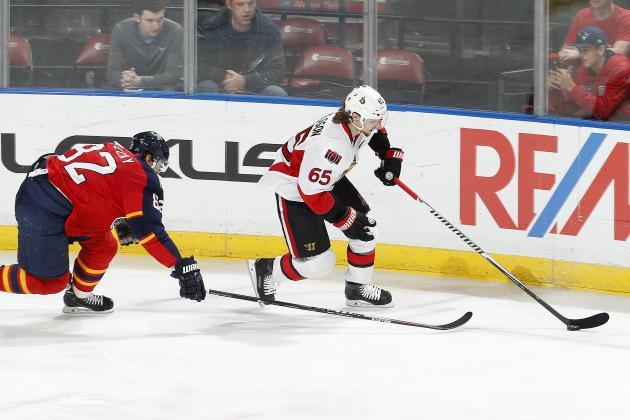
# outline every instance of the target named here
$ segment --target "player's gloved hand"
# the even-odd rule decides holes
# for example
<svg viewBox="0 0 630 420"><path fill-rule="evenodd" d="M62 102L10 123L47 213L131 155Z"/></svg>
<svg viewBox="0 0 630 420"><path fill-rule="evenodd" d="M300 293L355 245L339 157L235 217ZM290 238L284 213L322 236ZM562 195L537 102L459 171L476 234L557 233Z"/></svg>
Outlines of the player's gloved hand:
<svg viewBox="0 0 630 420"><path fill-rule="evenodd" d="M127 219L120 219L114 223L114 227L119 240L120 246L127 246L138 243L137 239L133 233L126 220Z"/></svg>
<svg viewBox="0 0 630 420"><path fill-rule="evenodd" d="M395 186L394 177L399 178L401 171L401 167L404 155L404 152L399 148L389 148L381 155L382 159L381 166L374 171L374 173L379 180L386 186Z"/></svg>
<svg viewBox="0 0 630 420"><path fill-rule="evenodd" d="M376 221L351 207L347 207L345 215L338 221L333 224L334 226L338 228L350 239L355 239L363 241L372 241L374 238L369 229L376 226Z"/></svg>
<svg viewBox="0 0 630 420"><path fill-rule="evenodd" d="M180 291L180 296L188 299L195 300L199 302L205 299L206 295L206 292L202 276L198 265L193 256L186 258L181 258L175 265L171 274L172 277L179 279Z"/></svg>

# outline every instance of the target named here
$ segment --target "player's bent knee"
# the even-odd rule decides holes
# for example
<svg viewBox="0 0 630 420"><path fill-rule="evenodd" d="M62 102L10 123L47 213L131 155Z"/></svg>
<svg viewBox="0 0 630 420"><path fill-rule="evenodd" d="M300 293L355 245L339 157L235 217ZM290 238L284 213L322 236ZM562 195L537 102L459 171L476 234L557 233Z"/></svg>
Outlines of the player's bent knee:
<svg viewBox="0 0 630 420"><path fill-rule="evenodd" d="M301 275L307 278L320 278L330 274L334 267L336 262L336 257L334 253L331 249L329 249L323 253L316 256L297 260L296 263L296 268Z"/></svg>

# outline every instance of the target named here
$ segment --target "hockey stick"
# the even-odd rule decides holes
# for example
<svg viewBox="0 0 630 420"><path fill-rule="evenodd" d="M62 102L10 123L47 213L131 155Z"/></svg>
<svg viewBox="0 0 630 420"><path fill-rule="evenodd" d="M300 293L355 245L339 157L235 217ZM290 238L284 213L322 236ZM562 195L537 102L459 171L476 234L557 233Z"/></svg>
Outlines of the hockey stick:
<svg viewBox="0 0 630 420"><path fill-rule="evenodd" d="M262 301L260 298L217 290L209 289L208 294L266 304L296 309L333 315L386 323L402 325L439 330L448 330L456 328L463 325L470 320L472 316L472 312L467 312L460 318L453 322L441 325L435 325L418 323L388 318L368 316L358 313L336 310L281 301Z"/></svg>
<svg viewBox="0 0 630 420"><path fill-rule="evenodd" d="M589 317L578 319L570 319L565 317L544 301L535 294L513 275L490 256L474 242L433 208L432 206L425 201L398 178L394 177L393 179L396 184L416 201L427 206L431 214L437 218L443 224L453 232L475 251L489 262L522 290L535 300L555 316L566 325L568 330L578 330L598 327L606 323L609 319L608 313L600 313Z"/></svg>

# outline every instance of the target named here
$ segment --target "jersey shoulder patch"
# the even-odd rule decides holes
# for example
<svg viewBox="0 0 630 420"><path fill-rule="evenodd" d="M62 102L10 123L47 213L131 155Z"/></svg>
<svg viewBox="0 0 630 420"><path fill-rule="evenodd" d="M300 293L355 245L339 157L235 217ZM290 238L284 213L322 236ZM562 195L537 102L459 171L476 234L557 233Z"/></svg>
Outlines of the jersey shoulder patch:
<svg viewBox="0 0 630 420"><path fill-rule="evenodd" d="M336 165L337 165L341 162L342 158L342 156L341 155L330 148L328 148L326 152L324 157L330 162Z"/></svg>

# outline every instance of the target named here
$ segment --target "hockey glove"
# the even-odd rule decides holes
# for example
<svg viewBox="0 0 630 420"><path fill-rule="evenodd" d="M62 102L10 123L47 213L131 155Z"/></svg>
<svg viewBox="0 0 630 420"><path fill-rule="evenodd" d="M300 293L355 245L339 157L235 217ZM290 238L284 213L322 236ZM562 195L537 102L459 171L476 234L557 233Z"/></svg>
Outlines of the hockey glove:
<svg viewBox="0 0 630 420"><path fill-rule="evenodd" d="M347 207L345 215L338 221L333 224L333 225L341 230L344 234L344 235L350 239L360 240L365 242L373 240L374 236L370 233L370 228L376 226L375 220L366 216L365 214L357 211L351 207Z"/></svg>
<svg viewBox="0 0 630 420"><path fill-rule="evenodd" d="M195 300L199 302L205 299L206 295L206 291L201 273L197 263L193 256L186 258L181 258L175 265L171 274L172 277L179 279L180 291L180 296L188 299Z"/></svg>
<svg viewBox="0 0 630 420"><path fill-rule="evenodd" d="M138 243L137 239L133 233L126 220L127 219L120 219L115 222L114 226L121 246L127 246Z"/></svg>
<svg viewBox="0 0 630 420"><path fill-rule="evenodd" d="M382 159L381 166L374 171L374 173L379 180L386 186L395 186L394 177L399 178L401 171L401 167L404 155L404 152L399 148L389 148L381 155Z"/></svg>

